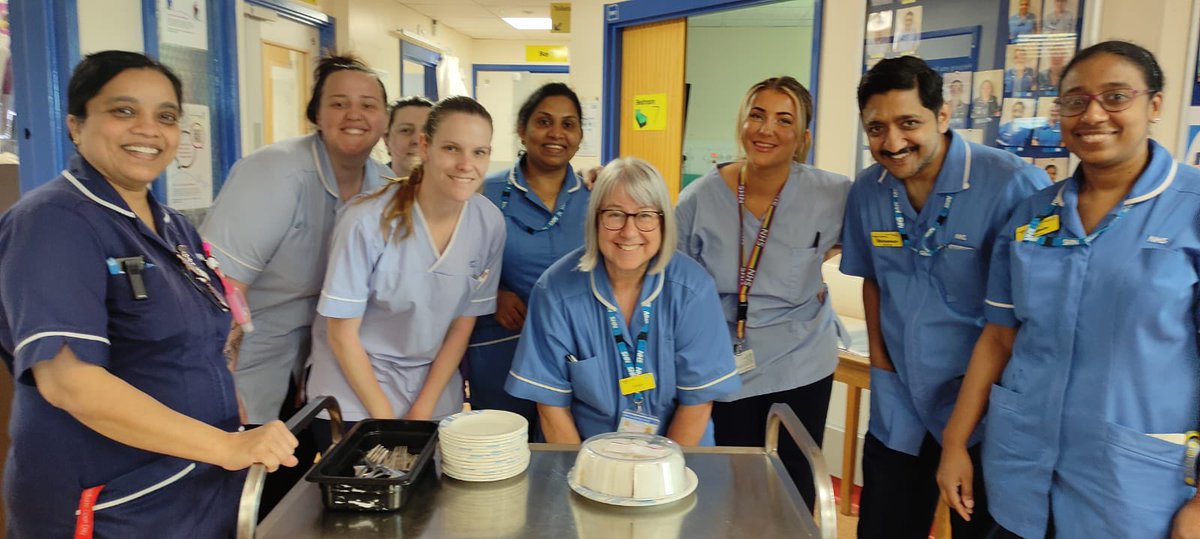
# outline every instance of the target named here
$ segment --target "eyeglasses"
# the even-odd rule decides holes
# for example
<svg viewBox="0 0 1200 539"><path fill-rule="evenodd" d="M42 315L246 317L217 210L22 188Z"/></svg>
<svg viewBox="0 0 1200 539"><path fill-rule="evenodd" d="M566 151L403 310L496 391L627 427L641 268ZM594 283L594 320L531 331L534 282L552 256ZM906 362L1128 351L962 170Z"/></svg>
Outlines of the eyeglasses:
<svg viewBox="0 0 1200 539"><path fill-rule="evenodd" d="M600 224L606 229L612 231L618 231L624 228L629 218L632 217L636 228L642 232L651 232L655 230L659 227L663 212L657 211L642 211L634 213L628 213L621 210L614 209L600 210L599 217Z"/></svg>
<svg viewBox="0 0 1200 539"><path fill-rule="evenodd" d="M1119 112L1127 109L1132 106L1134 98L1139 95L1152 95L1158 92L1150 90L1138 90L1126 88L1110 90L1097 94L1089 94L1085 93L1065 95L1055 100L1059 107L1059 116L1070 117L1080 115L1088 109L1092 100L1096 100L1106 112Z"/></svg>

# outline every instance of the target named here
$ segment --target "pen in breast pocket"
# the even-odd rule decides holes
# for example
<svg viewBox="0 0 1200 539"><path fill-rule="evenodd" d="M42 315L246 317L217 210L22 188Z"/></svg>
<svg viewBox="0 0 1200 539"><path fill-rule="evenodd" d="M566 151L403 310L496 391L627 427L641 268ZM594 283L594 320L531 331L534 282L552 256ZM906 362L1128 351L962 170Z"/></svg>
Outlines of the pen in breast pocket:
<svg viewBox="0 0 1200 539"><path fill-rule="evenodd" d="M578 362L578 358L572 354L568 353L564 357L567 363L576 363Z"/></svg>
<svg viewBox="0 0 1200 539"><path fill-rule="evenodd" d="M815 236L812 246L814 248L815 248L819 247L820 237L820 232L818 231Z"/></svg>

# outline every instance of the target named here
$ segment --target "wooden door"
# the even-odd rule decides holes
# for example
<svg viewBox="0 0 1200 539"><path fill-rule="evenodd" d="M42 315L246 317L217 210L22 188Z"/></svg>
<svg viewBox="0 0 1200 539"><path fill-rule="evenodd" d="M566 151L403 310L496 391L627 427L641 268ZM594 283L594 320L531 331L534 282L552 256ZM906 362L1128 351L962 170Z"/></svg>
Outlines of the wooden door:
<svg viewBox="0 0 1200 539"><path fill-rule="evenodd" d="M308 58L307 52L264 41L261 44L262 55L263 127L263 144L267 145L275 142L307 133L311 130L306 115L307 98L309 89Z"/></svg>
<svg viewBox="0 0 1200 539"><path fill-rule="evenodd" d="M619 156L634 156L650 162L661 172L674 201L680 189L685 101L685 63L687 23L683 18L628 28L622 33L622 57ZM654 122L664 119L661 130ZM665 118L654 118L652 114L663 114ZM641 110L635 100L647 107Z"/></svg>

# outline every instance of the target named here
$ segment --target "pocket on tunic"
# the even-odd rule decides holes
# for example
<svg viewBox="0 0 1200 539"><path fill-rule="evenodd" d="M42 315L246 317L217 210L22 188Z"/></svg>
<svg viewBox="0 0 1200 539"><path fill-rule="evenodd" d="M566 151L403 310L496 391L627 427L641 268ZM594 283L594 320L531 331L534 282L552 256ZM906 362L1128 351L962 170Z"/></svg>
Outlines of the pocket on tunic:
<svg viewBox="0 0 1200 539"><path fill-rule="evenodd" d="M178 497L182 494L174 486L196 470L197 464L173 457L162 456L106 482L99 494L93 507L95 522L95 532L98 537L119 537L119 530L127 530L131 525L148 532L151 526L170 524L171 514L181 503ZM160 533L169 534L169 530L160 528Z"/></svg>
<svg viewBox="0 0 1200 539"><path fill-rule="evenodd" d="M1101 484L1091 485L1094 489L1090 494L1096 496L1091 501L1104 508L1099 515L1105 522L1106 533L1121 537L1167 537L1174 513L1195 494L1195 489L1183 484L1184 446L1149 436L1134 429L1113 423L1107 423L1103 435L1104 456L1095 465L1100 467Z"/></svg>
<svg viewBox="0 0 1200 539"><path fill-rule="evenodd" d="M983 302L986 285L986 275L982 268L979 251L969 246L950 244L939 252L933 266L933 274L941 288L943 299L958 311L973 315L982 315Z"/></svg>
<svg viewBox="0 0 1200 539"><path fill-rule="evenodd" d="M777 264L772 264L772 268L782 268L776 271L784 272L780 279L784 286L784 290L780 291L788 301L798 304L811 300L815 300L814 296L821 288L822 279L820 271L821 263L821 251L817 248L793 248L790 253L780 251L779 256L788 258L785 263ZM768 249L764 256L769 257L775 255Z"/></svg>
<svg viewBox="0 0 1200 539"><path fill-rule="evenodd" d="M916 415L903 387L903 383L898 373L871 366L870 371L870 417L868 429L871 434L891 449L913 455L918 454L927 429Z"/></svg>
<svg viewBox="0 0 1200 539"><path fill-rule="evenodd" d="M568 375L573 395L575 399L604 414L613 414L616 409L617 398L619 394L619 389L615 377L605 365L603 357L594 356L568 363Z"/></svg>

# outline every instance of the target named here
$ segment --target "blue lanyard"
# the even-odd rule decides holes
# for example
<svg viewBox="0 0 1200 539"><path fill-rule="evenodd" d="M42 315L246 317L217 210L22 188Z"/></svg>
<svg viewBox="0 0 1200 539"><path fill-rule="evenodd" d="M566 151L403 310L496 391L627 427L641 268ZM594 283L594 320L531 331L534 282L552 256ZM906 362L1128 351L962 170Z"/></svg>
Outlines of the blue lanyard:
<svg viewBox="0 0 1200 539"><path fill-rule="evenodd" d="M651 307L649 303L643 303L641 308L643 324L636 338L636 355L632 360L627 343L620 328L616 310L606 307L607 314L619 354L628 377L632 377L643 374L647 339L649 330ZM642 410L642 405L644 401L644 397L641 392L633 393L633 401L639 414Z"/></svg>
<svg viewBox="0 0 1200 539"><path fill-rule="evenodd" d="M1062 207L1052 202L1043 212L1035 216L1029 223L1021 241L1034 243L1045 246L1054 247L1070 247L1082 245L1090 245L1103 233L1130 211L1133 205L1129 204L1124 205L1114 218L1104 225L1082 238L1063 238L1056 234L1052 237L1048 235L1040 236L1035 236L1037 228L1044 218L1059 213Z"/></svg>
<svg viewBox="0 0 1200 539"><path fill-rule="evenodd" d="M898 189L891 189L893 210L897 228L905 246L914 251L921 256L929 257L943 249L946 244L940 244L932 249L927 247L929 241L944 224L947 220L950 209L954 198L953 194L946 195L944 204L934 224L928 228L921 238L919 242L910 239L906 231L905 218L901 210Z"/></svg>
<svg viewBox="0 0 1200 539"><path fill-rule="evenodd" d="M557 208L545 225L540 228L536 229L518 221L514 217L512 220L530 235L549 230L555 226L561 219L565 211L569 197L563 195L567 194L561 189L558 198L560 202ZM503 214L507 216L505 210L509 202L513 187L516 183L517 168L521 165L519 161L510 171L504 190L501 195L499 208Z"/></svg>

